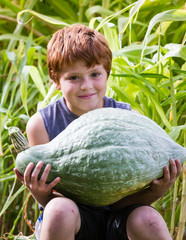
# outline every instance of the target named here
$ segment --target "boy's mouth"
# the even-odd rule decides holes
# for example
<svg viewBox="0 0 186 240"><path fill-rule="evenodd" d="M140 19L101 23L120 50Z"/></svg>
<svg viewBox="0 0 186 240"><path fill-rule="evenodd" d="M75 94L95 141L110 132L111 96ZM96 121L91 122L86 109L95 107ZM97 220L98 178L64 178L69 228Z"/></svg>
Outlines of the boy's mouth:
<svg viewBox="0 0 186 240"><path fill-rule="evenodd" d="M79 95L79 98L84 99L90 99L96 95L96 93L89 93L91 94L87 94Z"/></svg>

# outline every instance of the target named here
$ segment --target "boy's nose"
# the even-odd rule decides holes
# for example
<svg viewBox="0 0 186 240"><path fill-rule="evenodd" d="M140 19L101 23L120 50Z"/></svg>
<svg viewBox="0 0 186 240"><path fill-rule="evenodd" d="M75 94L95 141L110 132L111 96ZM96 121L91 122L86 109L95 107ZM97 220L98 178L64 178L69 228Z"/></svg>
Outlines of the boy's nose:
<svg viewBox="0 0 186 240"><path fill-rule="evenodd" d="M92 88L92 82L90 78L86 77L82 79L81 86L81 90L87 90Z"/></svg>

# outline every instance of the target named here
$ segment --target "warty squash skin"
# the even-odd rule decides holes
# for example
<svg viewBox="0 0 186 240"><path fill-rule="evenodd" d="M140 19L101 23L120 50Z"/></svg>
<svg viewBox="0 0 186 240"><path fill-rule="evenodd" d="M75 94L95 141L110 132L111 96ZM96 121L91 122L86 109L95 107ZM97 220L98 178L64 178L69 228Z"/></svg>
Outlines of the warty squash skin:
<svg viewBox="0 0 186 240"><path fill-rule="evenodd" d="M49 143L32 147L21 152L17 155L16 162L16 168L23 174L28 164L32 161L35 165L41 160L46 164L51 164L51 171L48 178L48 183L60 175L61 180L54 189L63 194L63 195L83 204L98 206L109 205L117 201L126 196L149 186L152 180L159 178L163 175L163 167L169 164L170 158L176 159L180 159L182 163L186 160L186 149L175 142L168 135L162 128L149 118L132 111L115 108L101 108L87 113L72 122L68 127Z"/></svg>

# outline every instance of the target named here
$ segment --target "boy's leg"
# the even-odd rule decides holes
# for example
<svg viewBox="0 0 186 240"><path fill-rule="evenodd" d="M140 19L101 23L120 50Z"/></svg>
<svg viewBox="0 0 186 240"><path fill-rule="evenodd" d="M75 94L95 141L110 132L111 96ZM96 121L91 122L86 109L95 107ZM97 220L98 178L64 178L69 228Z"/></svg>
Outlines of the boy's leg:
<svg viewBox="0 0 186 240"><path fill-rule="evenodd" d="M80 229L81 221L78 207L77 206L74 202L69 199L61 197L59 197L52 199L46 206L43 215L43 220L40 233L40 240L53 240L51 239L58 240L64 239L67 240L74 240L76 235Z"/></svg>
<svg viewBox="0 0 186 240"><path fill-rule="evenodd" d="M107 240L149 240L172 240L165 222L162 217L158 212L158 211L153 208L149 206L142 205L136 204L138 205L132 205L122 209L112 212L108 219L107 230Z"/></svg>
<svg viewBox="0 0 186 240"><path fill-rule="evenodd" d="M128 216L126 229L127 227L127 233L129 240L172 240L165 222L161 215L154 208L147 206L142 206L133 210L129 216Z"/></svg>

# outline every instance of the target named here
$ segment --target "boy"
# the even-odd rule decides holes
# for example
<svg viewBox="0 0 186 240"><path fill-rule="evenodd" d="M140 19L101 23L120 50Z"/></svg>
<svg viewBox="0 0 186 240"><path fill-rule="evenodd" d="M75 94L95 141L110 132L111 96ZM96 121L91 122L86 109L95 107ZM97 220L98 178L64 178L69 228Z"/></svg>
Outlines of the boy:
<svg viewBox="0 0 186 240"><path fill-rule="evenodd" d="M99 207L86 206L73 201L52 190L55 185L60 181L59 177L49 184L45 184L50 170L50 165L47 165L39 181L38 175L44 163L40 161L34 169L32 163L29 164L25 172L24 177L15 169L16 175L26 186L36 200L44 209L40 232L39 240L75 240L124 240L128 239L135 240L158 240L170 240L171 237L164 221L160 214L153 208L149 205L164 194L177 178L181 171L181 161L170 159L170 171L168 167L164 167L164 176L160 179L154 180L149 188L122 199L111 206ZM121 108L131 110L130 104L116 102L114 99L105 97L107 81L111 68L112 54L104 37L98 32L83 25L77 24L57 31L53 36L48 45L48 55L47 62L50 78L54 81L56 88L62 91L63 97L38 112L31 117L27 126L27 134L30 146L47 143L67 127L69 123L83 114L94 109L105 107Z"/></svg>

